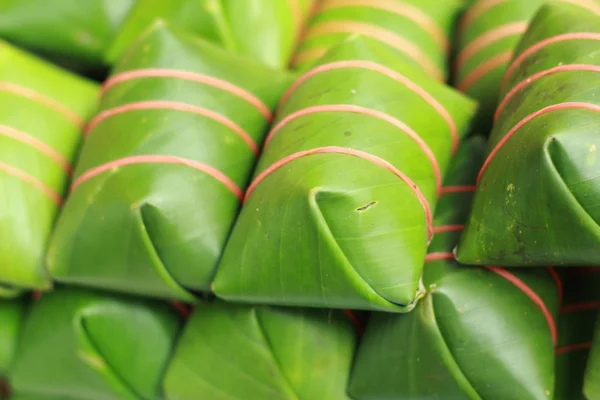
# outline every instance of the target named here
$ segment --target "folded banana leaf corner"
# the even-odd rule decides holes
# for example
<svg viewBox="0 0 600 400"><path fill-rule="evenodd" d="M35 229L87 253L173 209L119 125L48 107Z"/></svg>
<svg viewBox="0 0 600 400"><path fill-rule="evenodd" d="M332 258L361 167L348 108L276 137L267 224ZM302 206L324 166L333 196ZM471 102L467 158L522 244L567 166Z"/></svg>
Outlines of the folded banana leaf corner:
<svg viewBox="0 0 600 400"><path fill-rule="evenodd" d="M164 384L166 399L250 400L283 399L312 400L316 399L339 400L351 400L345 393L356 341L356 334L350 320L340 310L281 308L214 303L199 305L190 318L177 345L175 353L167 369Z"/></svg>
<svg viewBox="0 0 600 400"><path fill-rule="evenodd" d="M554 380L554 347L556 339L555 321L558 309L558 291L553 270L537 269L512 271L494 266L475 268L460 265L453 260L452 249L457 239L468 210L476 173L483 160L483 143L479 136L461 144L448 176L435 220L435 228L439 233L432 241L423 274L423 283L427 292L409 314L372 313L357 353L349 387L350 395L357 400L412 399L438 398L449 399L480 399L499 400L552 399Z"/></svg>
<svg viewBox="0 0 600 400"><path fill-rule="evenodd" d="M366 38L357 37L346 41L331 51L312 69L300 77L283 96L275 122L268 136L252 182L246 193L244 206L232 232L220 263L213 286L216 295L227 300L265 304L396 311L409 311L420 290L419 280L428 242L431 235L431 214L435 207L443 176L454 148L465 133L476 105L457 92L433 80L397 57L381 44Z"/></svg>
<svg viewBox="0 0 600 400"><path fill-rule="evenodd" d="M129 49L103 86L99 113L87 124L84 143L68 198L55 230L47 258L50 274L58 281L157 297L193 301L192 292L208 291L218 259L237 213L243 192L271 120L271 111L289 84L289 75L227 52L213 44L157 23L133 48Z"/></svg>
<svg viewBox="0 0 600 400"><path fill-rule="evenodd" d="M596 267L586 268L565 268L561 273L561 281L564 294L562 299L558 321L558 342L556 350L556 371L555 400L598 400L598 392L594 387L597 383L597 366L595 366L594 356L590 355L595 323L600 316L600 268ZM586 364L588 372L587 381L585 377ZM586 397L584 390L589 391Z"/></svg>
<svg viewBox="0 0 600 400"><path fill-rule="evenodd" d="M310 19L299 48L291 63L293 68L304 71L326 54L328 50L345 39L354 35L360 35L378 41L400 58L422 70L433 79L441 81L445 80L447 68L446 61L449 55L451 38L455 20L464 7L464 2L460 0L323 0L318 2Z"/></svg>
<svg viewBox="0 0 600 400"><path fill-rule="evenodd" d="M12 297L22 289L48 289L51 284L44 263L44 258L48 239L56 216L63 202L65 190L80 141L82 124L96 108L98 89L97 85L50 64L4 42L0 42L0 185L2 189L2 200L0 209L0 297Z"/></svg>
<svg viewBox="0 0 600 400"><path fill-rule="evenodd" d="M168 304L139 298L113 295L70 288L58 288L33 303L23 325L15 357L8 374L10 386L15 398L48 400L61 399L93 400L97 399L118 400L162 400L162 380L165 367L171 356L180 328L180 320L177 314Z"/></svg>
<svg viewBox="0 0 600 400"><path fill-rule="evenodd" d="M600 164L597 153L600 143L597 127L600 120L600 17L566 4L551 4L541 8L519 46L505 76L498 116L489 142L487 159L479 173L476 193L470 217L458 245L457 259L466 264L515 266L591 266L600 264L600 208L597 201L600 196Z"/></svg>

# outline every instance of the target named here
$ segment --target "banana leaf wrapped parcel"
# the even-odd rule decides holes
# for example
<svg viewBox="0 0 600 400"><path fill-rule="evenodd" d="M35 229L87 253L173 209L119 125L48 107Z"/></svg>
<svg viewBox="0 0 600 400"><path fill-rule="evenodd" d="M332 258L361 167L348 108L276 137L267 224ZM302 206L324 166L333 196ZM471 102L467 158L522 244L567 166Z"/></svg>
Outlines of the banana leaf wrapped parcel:
<svg viewBox="0 0 600 400"><path fill-rule="evenodd" d="M100 111L86 127L85 141L68 198L54 233L47 259L51 275L59 281L149 296L194 301L193 292L208 291L218 259L237 213L243 192L271 120L271 110L289 83L287 73L280 73L255 62L229 53L210 43L157 24L124 57L104 84Z"/></svg>
<svg viewBox="0 0 600 400"><path fill-rule="evenodd" d="M67 288L60 288L43 296L32 305L24 324L14 360L9 372L9 382L15 398L48 400L61 399L94 400L98 399L115 400L162 400L162 381L165 367L171 355L180 327L178 314L168 304L132 297L109 295L98 292Z"/></svg>
<svg viewBox="0 0 600 400"><path fill-rule="evenodd" d="M222 46L227 50L253 58L273 67L282 68L286 66L295 48L305 20L313 6L315 0L260 0L250 1L228 0L86 0L84 7L80 0L0 0L0 37L8 40L79 69L92 70L115 63L130 44L159 18L177 30L183 30Z"/></svg>
<svg viewBox="0 0 600 400"><path fill-rule="evenodd" d="M212 287L216 295L226 300L265 304L356 309L376 309L392 311L408 311L420 291L419 280L428 242L432 236L431 217L450 157L461 136L465 134L476 105L457 92L432 80L397 57L381 44L366 38L357 37L348 40L330 51L315 67L299 78L283 96L276 121L265 142L265 148L245 197L245 203L226 246Z"/></svg>
<svg viewBox="0 0 600 400"><path fill-rule="evenodd" d="M590 266L600 264L600 206L600 162L596 161L600 141L597 126L600 121L600 17L566 4L545 5L534 18L507 71L499 112L490 140L487 158L479 174L477 188L470 217L458 245L457 260L466 264L513 266Z"/></svg>
<svg viewBox="0 0 600 400"><path fill-rule="evenodd" d="M51 284L43 259L52 226L63 201L64 193L81 137L81 128L87 118L96 110L98 88L96 84L65 71L4 42L0 42L0 189L2 196L0 212L0 297L13 297L20 289L47 289Z"/></svg>
<svg viewBox="0 0 600 400"><path fill-rule="evenodd" d="M478 268L463 266L455 262L451 251L457 239L469 206L477 168L483 160L483 144L477 136L470 141L462 143L447 180L435 219L435 228L438 233L432 241L423 274L423 283L427 291L411 313L406 314L372 313L357 353L348 392L355 400L414 399L478 399L503 400L552 399L554 380L554 346L556 342L555 320L558 309L557 287L553 278L554 271L546 268L512 271L493 266Z"/></svg>
<svg viewBox="0 0 600 400"><path fill-rule="evenodd" d="M294 308L287 309L264 306L251 306L213 303L199 305L187 323L167 370L164 385L166 398L173 400L201 399L222 400L247 400L286 399L309 400L319 399L336 400L350 400L346 393L346 388L356 341L356 334L350 320L339 310L304 309Z"/></svg>
<svg viewBox="0 0 600 400"><path fill-rule="evenodd" d="M569 268L562 273L561 284L564 289L564 294L558 320L558 344L556 350L556 371L555 400L588 400L596 398L584 395L584 378L587 363L589 369L593 363L590 356L590 349L593 336L595 322L600 315L600 268ZM594 384L591 380L587 384Z"/></svg>
<svg viewBox="0 0 600 400"><path fill-rule="evenodd" d="M314 14L310 20L301 44L292 62L292 66L300 70L305 70L323 56L329 49L355 33L378 41L395 54L423 71L433 79L442 81L446 79L447 62L450 46L449 38L451 37L455 19L464 7L463 1L459 0L323 0L317 4Z"/></svg>
<svg viewBox="0 0 600 400"><path fill-rule="evenodd" d="M530 21L538 10L546 2L542 0L508 0L494 1L480 0L474 2L470 8L463 14L458 31L458 53L456 59L454 80L458 89L480 102L479 115L479 122L481 127L490 125L498 100L502 79L511 60L515 49L528 27ZM582 12L594 13L600 16L600 1L594 0L556 0L566 3Z"/></svg>

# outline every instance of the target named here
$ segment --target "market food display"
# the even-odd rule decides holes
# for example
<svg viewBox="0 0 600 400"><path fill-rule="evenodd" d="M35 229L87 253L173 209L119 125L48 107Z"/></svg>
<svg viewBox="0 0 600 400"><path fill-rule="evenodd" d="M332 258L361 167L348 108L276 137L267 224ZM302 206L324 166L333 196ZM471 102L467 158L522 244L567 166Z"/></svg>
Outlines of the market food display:
<svg viewBox="0 0 600 400"><path fill-rule="evenodd" d="M600 68L600 0L52 0L0 0L0 400L600 400Z"/></svg>

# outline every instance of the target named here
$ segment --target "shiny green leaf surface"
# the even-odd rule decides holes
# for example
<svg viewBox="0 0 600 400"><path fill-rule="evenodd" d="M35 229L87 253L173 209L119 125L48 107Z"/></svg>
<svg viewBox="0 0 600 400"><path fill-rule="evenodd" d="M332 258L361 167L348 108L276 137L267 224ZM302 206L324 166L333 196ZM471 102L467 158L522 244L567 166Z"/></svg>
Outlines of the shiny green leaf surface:
<svg viewBox="0 0 600 400"><path fill-rule="evenodd" d="M445 171L452 152L454 131L456 140L465 133L475 108L472 102L449 88L435 82L396 57L380 44L363 38L355 38L345 42L322 59L319 65L298 80L286 94L258 165L243 208L228 242L213 285L215 293L226 300L282 305L399 311L408 311L419 290L419 281L431 223L428 212L436 206L437 181Z"/></svg>
<svg viewBox="0 0 600 400"><path fill-rule="evenodd" d="M174 28L192 33L222 46L228 50L258 60L267 65L276 68L285 68L298 40L304 21L313 5L314 0L266 0L250 1L228 0L138 0L127 20L108 52L108 59L115 59L142 32L157 19L161 19Z"/></svg>
<svg viewBox="0 0 600 400"><path fill-rule="evenodd" d="M441 198L435 221L439 233L432 242L428 260L424 268L423 283L427 292L410 314L373 313L359 347L351 377L350 394L357 400L410 399L480 399L499 400L552 399L554 380L553 335L558 299L554 282L546 269L512 271L496 268L473 268L461 265L452 260L452 250L472 194L468 189L472 185L483 155L483 144L478 137L462 143L446 182L447 191Z"/></svg>
<svg viewBox="0 0 600 400"><path fill-rule="evenodd" d="M600 120L600 17L568 4L555 4L543 7L533 21L518 49L508 72L502 96L502 107L490 138L487 159L481 171L471 214L458 246L457 259L465 264L516 266L536 266L555 265L578 266L596 265L600 263L600 253L596 250L600 244L600 209L597 204L600 193L600 166L595 155L600 144L597 127Z"/></svg>
<svg viewBox="0 0 600 400"><path fill-rule="evenodd" d="M558 343L556 349L556 375L555 400L583 400L587 398L583 395L584 375L589 356L589 352L594 331L594 327L600 307L600 269L594 268L570 268L562 273L562 285L564 289L564 294L558 322Z"/></svg>
<svg viewBox="0 0 600 400"><path fill-rule="evenodd" d="M306 31L304 38L292 63L295 68L305 70L328 51L332 47L355 34L371 38L380 42L397 56L421 69L433 79L443 80L446 75L446 61L449 50L449 43L456 18L464 6L462 0L323 0L318 5Z"/></svg>
<svg viewBox="0 0 600 400"><path fill-rule="evenodd" d="M171 355L179 328L179 322L173 310L166 304L141 300L137 298L110 296L96 292L61 288L45 295L33 305L25 322L14 362L9 374L9 381L14 393L25 398L95 400L99 399L112 400L134 399L155 400L162 399L161 383L165 366Z"/></svg>
<svg viewBox="0 0 600 400"><path fill-rule="evenodd" d="M96 68L104 63L104 52L111 42L136 0L86 0L85 5L79 0L0 0L0 37L45 55L82 65L87 68Z"/></svg>
<svg viewBox="0 0 600 400"><path fill-rule="evenodd" d="M0 273L0 297L13 297L19 288L45 289L50 286L43 259L49 234L62 201L67 182L80 140L80 130L83 123L95 109L98 89L96 85L60 69L6 43L0 41L0 193Z"/></svg>
<svg viewBox="0 0 600 400"><path fill-rule="evenodd" d="M13 360L15 349L19 335L23 319L25 302L19 299L13 300L6 300L0 299L0 382L6 374ZM0 397L2 392L0 387Z"/></svg>
<svg viewBox="0 0 600 400"><path fill-rule="evenodd" d="M212 44L158 25L122 58L105 85L99 113L89 124L84 145L74 176L72 191L58 222L48 254L48 266L53 277L61 281L144 295L193 301L190 291L208 291L220 253L237 214L242 192L254 166L257 150L262 142L269 124L271 110L289 83L288 76L226 52Z"/></svg>
<svg viewBox="0 0 600 400"><path fill-rule="evenodd" d="M349 319L341 311L288 309L215 303L200 305L189 320L180 340L173 358L168 368L165 380L165 396L170 400L210 399L215 400L312 400L316 399L347 400L346 387L355 345L355 333Z"/></svg>

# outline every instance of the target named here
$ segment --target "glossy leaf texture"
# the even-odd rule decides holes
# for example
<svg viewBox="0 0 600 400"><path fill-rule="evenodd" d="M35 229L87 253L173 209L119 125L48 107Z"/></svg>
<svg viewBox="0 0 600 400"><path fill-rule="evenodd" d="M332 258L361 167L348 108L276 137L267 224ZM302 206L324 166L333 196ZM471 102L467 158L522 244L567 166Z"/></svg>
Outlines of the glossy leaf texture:
<svg viewBox="0 0 600 400"><path fill-rule="evenodd" d="M398 58L380 43L362 38L353 38L329 52L316 67L299 78L283 96L276 121L268 137L252 183L246 193L245 204L230 237L214 282L214 293L227 300L282 305L399 311L408 311L418 291L419 278L431 230L431 210L435 207L438 191L454 145L465 132L475 108L472 102L455 91L430 79Z"/></svg>
<svg viewBox="0 0 600 400"><path fill-rule="evenodd" d="M600 316L600 268L569 268L562 271L561 283L564 288L564 296L558 320L558 345L556 351L556 375L555 400L590 400L583 393L584 375L594 331L595 320Z"/></svg>
<svg viewBox="0 0 600 400"><path fill-rule="evenodd" d="M557 288L548 269L539 269L512 271L497 267L472 268L458 264L453 260L452 251L470 203L476 173L483 160L483 143L478 136L461 144L446 182L446 186L436 214L435 227L438 232L431 244L422 279L427 291L410 314L372 313L357 353L348 392L355 400L412 399L481 399L496 400L552 399L554 380L554 361L553 350L556 332L555 322L558 306Z"/></svg>
<svg viewBox="0 0 600 400"><path fill-rule="evenodd" d="M594 337L591 348L589 359L586 370L584 386L584 392L589 400L596 400L600 399L600 315L597 319L596 327ZM600 290L599 286L598 290Z"/></svg>
<svg viewBox="0 0 600 400"><path fill-rule="evenodd" d="M316 399L347 400L346 387L355 346L356 336L350 320L340 311L291 308L286 309L263 306L251 306L214 303L199 305L187 323L165 377L165 395L170 400L204 399L219 400L311 400Z"/></svg>
<svg viewBox="0 0 600 400"><path fill-rule="evenodd" d="M546 1L540 0L497 0L493 1L485 0L478 0L473 3L463 15L458 28L457 51L454 80L457 88L476 100L480 103L478 123L478 127L487 131L491 125L496 107L498 103L502 79L513 56L514 51L535 14ZM596 0L554 0L577 7L586 12L600 15L600 2Z"/></svg>
<svg viewBox="0 0 600 400"><path fill-rule="evenodd" d="M455 20L464 7L464 1L460 0L322 0L317 6L307 28L300 47L291 64L296 69L305 70L323 56L333 46L353 35L359 35L373 39L381 43L399 57L425 72L433 79L441 81L445 80L447 67L446 62L449 53L450 41Z"/></svg>
<svg viewBox="0 0 600 400"><path fill-rule="evenodd" d="M99 112L87 126L85 143L75 173L70 196L58 222L48 254L49 269L53 277L60 281L143 295L193 301L192 291L207 291L223 246L237 214L240 200L271 119L271 110L289 83L287 75L231 54L212 44L157 24L134 48L130 49L105 83Z"/></svg>
<svg viewBox="0 0 600 400"><path fill-rule="evenodd" d="M122 296L109 296L99 292L60 288L43 296L32 306L24 325L14 361L9 373L9 382L16 396L39 398L63 398L85 400L162 399L162 380L165 367L171 356L181 323L172 308L163 303Z"/></svg>
<svg viewBox="0 0 600 400"><path fill-rule="evenodd" d="M600 144L597 127L600 122L600 17L572 5L556 3L542 8L532 22L506 74L499 114L490 138L487 158L478 176L478 187L470 216L458 246L458 260L467 264L514 266L543 266L547 265L580 266L599 265L600 253L596 250L600 244L600 208L597 203L600 193L600 165L596 154Z"/></svg>
<svg viewBox="0 0 600 400"><path fill-rule="evenodd" d="M98 86L58 68L4 42L0 42L0 189L2 196L0 204L0 297L13 297L19 288L44 289L50 287L50 283L44 263L44 256L48 238L57 213L63 201L63 193L72 170L71 164L76 154L80 139L82 124L96 108Z"/></svg>
<svg viewBox="0 0 600 400"><path fill-rule="evenodd" d="M136 4L107 53L108 60L116 59L133 40L157 19L163 20L171 27L189 32L222 46L228 50L257 60L274 68L285 68L295 48L305 21L316 0L264 0L250 1L228 0L138 0Z"/></svg>
<svg viewBox="0 0 600 400"><path fill-rule="evenodd" d="M104 54L134 4L136 0L86 0L83 7L81 0L0 0L0 37L62 62L84 68L96 68L104 63Z"/></svg>
<svg viewBox="0 0 600 400"><path fill-rule="evenodd" d="M21 326L24 318L25 302L21 299L14 299L8 300L4 299L0 299L0 381L2 381L10 367L13 360ZM2 394L2 385L0 382L0 397Z"/></svg>

